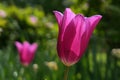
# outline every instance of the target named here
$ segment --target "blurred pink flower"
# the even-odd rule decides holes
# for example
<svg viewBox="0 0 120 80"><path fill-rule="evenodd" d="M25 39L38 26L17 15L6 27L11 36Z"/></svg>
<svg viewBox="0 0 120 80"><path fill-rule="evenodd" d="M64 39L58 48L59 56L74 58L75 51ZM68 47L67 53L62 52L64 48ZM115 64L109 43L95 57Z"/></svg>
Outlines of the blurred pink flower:
<svg viewBox="0 0 120 80"><path fill-rule="evenodd" d="M36 16L30 16L30 21L32 24L36 24L38 21L38 20Z"/></svg>
<svg viewBox="0 0 120 80"><path fill-rule="evenodd" d="M17 48L19 55L21 63L25 66L28 66L30 64L34 57L34 55L38 46L37 43L30 44L29 42L25 41L23 44L17 41L16 40L15 44Z"/></svg>
<svg viewBox="0 0 120 80"><path fill-rule="evenodd" d="M93 31L94 30L96 26L99 22L102 17L101 15L94 15L90 17L84 17L83 15L79 14L74 14L71 10L70 8L66 8L66 9L64 13L63 15L62 13L58 11L54 11L55 16L59 26L59 32L58 36L57 49L58 55L63 63L64 65L69 66L73 65L73 64L77 63L84 53L86 48L87 48L88 43Z"/></svg>
<svg viewBox="0 0 120 80"><path fill-rule="evenodd" d="M5 11L4 10L0 10L0 17L5 18L7 16Z"/></svg>

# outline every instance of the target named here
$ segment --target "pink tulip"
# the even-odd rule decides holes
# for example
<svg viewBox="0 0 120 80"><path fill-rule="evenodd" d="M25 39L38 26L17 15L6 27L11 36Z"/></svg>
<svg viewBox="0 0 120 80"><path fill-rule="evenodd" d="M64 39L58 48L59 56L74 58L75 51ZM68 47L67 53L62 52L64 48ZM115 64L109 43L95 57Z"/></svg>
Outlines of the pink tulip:
<svg viewBox="0 0 120 80"><path fill-rule="evenodd" d="M63 15L62 13L58 11L54 11L55 16L58 23L59 29L58 40L57 45L57 49L58 55L63 63L64 65L69 66L70 66L78 62L81 57L84 53L86 48L87 48L88 43L93 31L94 30L96 26L99 22L102 17L101 15L96 15L89 17L84 17L83 15L79 14L74 14L71 10L70 8L66 8L65 12L64 13Z"/></svg>
<svg viewBox="0 0 120 80"><path fill-rule="evenodd" d="M28 66L30 64L34 57L34 55L38 45L37 44L37 43L30 44L30 43L26 41L22 44L20 42L16 41L15 44L18 50L21 63L25 66Z"/></svg>

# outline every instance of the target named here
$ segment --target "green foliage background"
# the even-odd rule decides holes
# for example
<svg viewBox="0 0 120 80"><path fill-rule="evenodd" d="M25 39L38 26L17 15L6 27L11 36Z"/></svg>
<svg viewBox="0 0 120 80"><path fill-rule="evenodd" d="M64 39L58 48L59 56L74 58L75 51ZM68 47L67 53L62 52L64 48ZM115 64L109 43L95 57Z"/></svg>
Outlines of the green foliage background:
<svg viewBox="0 0 120 80"><path fill-rule="evenodd" d="M113 56L111 52L113 48L120 48L120 35L119 37L120 31L120 17L120 11L119 0L51 0L53 1L47 0L1 0L0 3L0 10L4 11L6 13L6 17L1 17L0 15L0 80L63 80L63 75L65 67L60 61L57 55L56 46L57 37L58 31L58 26L56 22L55 18L53 14L53 10L58 10L62 12L63 12L66 7L70 7L75 13L80 13L86 15L84 16L89 16L97 14L101 14L103 17L101 21L94 32L94 33L91 38L89 45L84 55L77 64L71 67L70 70L69 75L69 79L67 80L119 80L120 78L120 58L118 57L120 54L114 55ZM20 64L19 59L18 53L14 44L15 41L21 41L19 42L28 41L31 43L36 42L39 44L35 57L33 61L28 68L24 67ZM47 66L46 63L51 62L51 61L56 63L58 67L56 70L54 67ZM37 21L35 24L30 21L30 17L34 17ZM38 69L34 70L36 69L33 67L34 63L38 65Z"/></svg>

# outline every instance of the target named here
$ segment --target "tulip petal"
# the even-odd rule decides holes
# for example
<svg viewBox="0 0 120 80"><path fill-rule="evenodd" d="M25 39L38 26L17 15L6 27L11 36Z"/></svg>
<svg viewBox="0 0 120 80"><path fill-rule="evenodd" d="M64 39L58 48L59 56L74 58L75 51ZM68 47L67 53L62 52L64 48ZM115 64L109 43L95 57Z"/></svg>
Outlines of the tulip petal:
<svg viewBox="0 0 120 80"><path fill-rule="evenodd" d="M96 26L99 22L102 17L101 15L95 15L87 18L86 16L85 19L86 19L85 22L86 31L85 36L82 41L83 44L84 42L84 44L81 49L81 53L84 53L85 49L86 49L89 42L89 41L94 29L95 29ZM81 56L82 56L82 55L81 54Z"/></svg>
<svg viewBox="0 0 120 80"><path fill-rule="evenodd" d="M71 44L75 36L75 32L76 34L74 25L73 20L70 24L69 28L68 26L67 28L64 34L65 34L63 40L64 41L58 40L57 49L59 57L63 60L61 61L66 61L66 58L69 53ZM73 34L70 34L71 33ZM67 36L66 37L66 35L67 35Z"/></svg>
<svg viewBox="0 0 120 80"><path fill-rule="evenodd" d="M63 41L63 38L64 32L66 28L74 17L75 17L75 15L71 10L70 8L66 8L65 12L64 13L64 14L61 25L61 29L59 31L61 41L62 39Z"/></svg>
<svg viewBox="0 0 120 80"><path fill-rule="evenodd" d="M89 30L89 32L88 36L90 36L95 28L97 24L98 24L102 17L101 15L96 15L92 16L85 19L87 20L90 22L90 26L88 30Z"/></svg>
<svg viewBox="0 0 120 80"><path fill-rule="evenodd" d="M62 45L63 37L65 29L66 28L69 23L70 25L70 21L74 18L75 14L69 9L71 8L66 8L66 11L65 9L64 15L61 22L59 29L58 41L57 45L58 53L63 53L62 50L63 52L63 47L60 45ZM63 55L63 54L59 54L60 57L65 55ZM72 30L71 28L70 32ZM58 24L59 24L59 23L58 22Z"/></svg>
<svg viewBox="0 0 120 80"><path fill-rule="evenodd" d="M71 21L75 16L75 15L71 10L70 8L66 8L66 10L65 10L62 22L62 26L64 30L67 26L68 26Z"/></svg>
<svg viewBox="0 0 120 80"><path fill-rule="evenodd" d="M85 31L84 26L83 28L84 17L81 15L77 15L77 17L76 15L74 19L73 17L73 19L67 27L65 31L63 39L63 43L60 45L64 45L62 46L64 49L62 56L64 55L66 60L66 62L72 62L73 60L73 63L76 62L76 58L79 56L80 50L80 43L81 45L80 41L82 36Z"/></svg>
<svg viewBox="0 0 120 80"><path fill-rule="evenodd" d="M86 28L83 23L84 23L85 20L83 16L79 14L75 16L77 17L74 18L74 22L76 29L76 33L73 41L70 49L71 49L71 53L69 55L68 61L72 63L73 64L75 64L80 58L78 57L82 54L80 53L82 46L81 47L82 41L82 37L83 37L86 30Z"/></svg>
<svg viewBox="0 0 120 80"><path fill-rule="evenodd" d="M70 49L71 49L71 51L73 51L74 53L76 53L77 56L79 56L79 53L80 53L80 45L81 44L80 42L83 35L85 31L85 28L83 23L84 23L84 17L82 15L76 15L75 18L73 19L75 25L74 28L75 28L75 31L76 33L75 33L75 36L73 39ZM66 36L67 34L63 36ZM68 38L69 40L70 38ZM68 44L70 44L69 42ZM69 33L70 34L70 33ZM69 37L70 37L70 36ZM67 42L68 42L68 41Z"/></svg>
<svg viewBox="0 0 120 80"><path fill-rule="evenodd" d="M23 48L22 49L23 46L20 42L16 41L15 44L19 53L21 53Z"/></svg>
<svg viewBox="0 0 120 80"><path fill-rule="evenodd" d="M89 39L87 35L90 33L88 33L89 29L88 31L90 24L90 22L86 20L85 20L84 24L85 32L81 38L81 49L80 54L78 58L81 58L85 51L87 47L87 45L89 40L87 39Z"/></svg>
<svg viewBox="0 0 120 80"><path fill-rule="evenodd" d="M61 12L57 11L53 11L54 13L59 26L60 27L61 26L61 22L63 17L63 14Z"/></svg>
<svg viewBox="0 0 120 80"><path fill-rule="evenodd" d="M29 48L29 52L32 54L34 54L38 46L37 43L33 43Z"/></svg>
<svg viewBox="0 0 120 80"><path fill-rule="evenodd" d="M23 43L23 49L21 54L20 55L20 59L22 63L27 63L29 59L28 55L29 56L30 56L29 49L30 44L26 41Z"/></svg>

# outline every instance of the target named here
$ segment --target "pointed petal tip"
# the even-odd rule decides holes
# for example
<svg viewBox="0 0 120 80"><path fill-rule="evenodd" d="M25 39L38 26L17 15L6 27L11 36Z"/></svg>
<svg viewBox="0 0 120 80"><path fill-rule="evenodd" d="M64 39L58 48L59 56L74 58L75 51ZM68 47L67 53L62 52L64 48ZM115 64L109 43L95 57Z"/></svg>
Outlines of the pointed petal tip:
<svg viewBox="0 0 120 80"><path fill-rule="evenodd" d="M100 19L102 18L102 15L94 15Z"/></svg>
<svg viewBox="0 0 120 80"><path fill-rule="evenodd" d="M65 12L71 12L73 11L69 8L67 8L66 7Z"/></svg>
<svg viewBox="0 0 120 80"><path fill-rule="evenodd" d="M100 17L102 17L102 15L97 15Z"/></svg>
<svg viewBox="0 0 120 80"><path fill-rule="evenodd" d="M17 47L23 44L19 43L21 42L15 41L15 46Z"/></svg>
<svg viewBox="0 0 120 80"><path fill-rule="evenodd" d="M63 16L63 14L61 12L57 11L53 11L54 14L59 26L60 26Z"/></svg>
<svg viewBox="0 0 120 80"><path fill-rule="evenodd" d="M62 18L63 14L61 12L57 11L53 11L54 15L57 17L61 16Z"/></svg>
<svg viewBox="0 0 120 80"><path fill-rule="evenodd" d="M88 17L89 21L93 23L93 22L97 21L97 23L101 20L102 16L103 15L94 15L90 17Z"/></svg>
<svg viewBox="0 0 120 80"><path fill-rule="evenodd" d="M17 41L15 41L15 45L19 53L21 53L23 45L19 42Z"/></svg>
<svg viewBox="0 0 120 80"><path fill-rule="evenodd" d="M37 49L38 45L37 43L33 43L29 48L29 49L32 54L36 54L35 53Z"/></svg>
<svg viewBox="0 0 120 80"><path fill-rule="evenodd" d="M54 10L56 11L53 11L54 14L58 12L59 11Z"/></svg>
<svg viewBox="0 0 120 80"><path fill-rule="evenodd" d="M101 18L102 18L102 15L97 15Z"/></svg>
<svg viewBox="0 0 120 80"><path fill-rule="evenodd" d="M70 8L66 8L65 10L72 10Z"/></svg>
<svg viewBox="0 0 120 80"><path fill-rule="evenodd" d="M62 15L62 13L58 11L53 11L54 14L58 14Z"/></svg>
<svg viewBox="0 0 120 80"><path fill-rule="evenodd" d="M31 44L36 48L38 47L38 44L36 43Z"/></svg>

